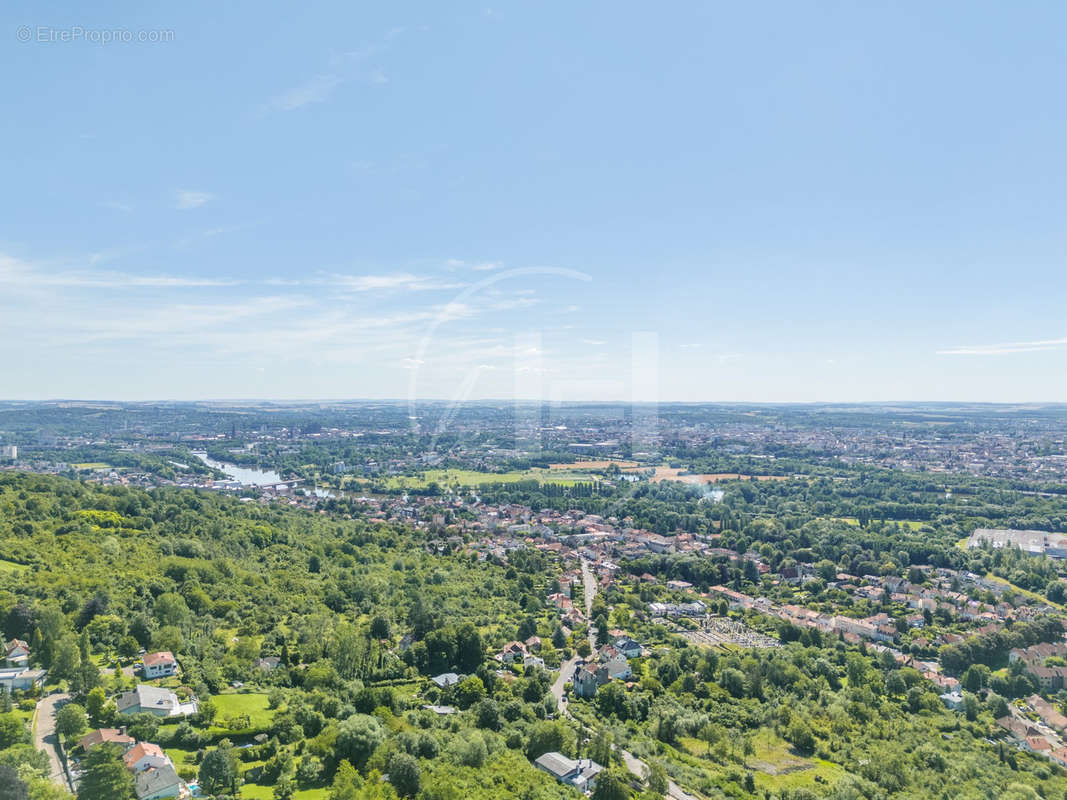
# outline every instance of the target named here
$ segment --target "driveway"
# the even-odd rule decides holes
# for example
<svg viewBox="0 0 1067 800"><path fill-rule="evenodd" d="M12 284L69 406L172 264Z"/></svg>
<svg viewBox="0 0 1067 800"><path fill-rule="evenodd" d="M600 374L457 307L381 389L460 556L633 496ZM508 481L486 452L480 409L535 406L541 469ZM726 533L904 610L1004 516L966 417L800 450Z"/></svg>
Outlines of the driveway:
<svg viewBox="0 0 1067 800"><path fill-rule="evenodd" d="M618 751L625 765L630 772L642 780L644 780L646 770L646 766L644 762L634 756L628 751L619 749ZM669 780L667 796L673 800L699 800L694 796L689 794L683 790L674 782Z"/></svg>
<svg viewBox="0 0 1067 800"><path fill-rule="evenodd" d="M69 784L58 751L58 736L55 731L55 718L56 710L70 700L70 695L65 693L55 693L44 697L37 703L37 716L34 734L34 744L37 749L46 753L49 760L49 778L68 792L74 790Z"/></svg>

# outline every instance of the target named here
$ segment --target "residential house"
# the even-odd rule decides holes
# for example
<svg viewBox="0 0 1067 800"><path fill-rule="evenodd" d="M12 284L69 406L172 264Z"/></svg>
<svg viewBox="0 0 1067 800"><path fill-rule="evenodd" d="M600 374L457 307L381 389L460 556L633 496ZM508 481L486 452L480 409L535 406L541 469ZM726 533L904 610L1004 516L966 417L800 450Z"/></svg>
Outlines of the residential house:
<svg viewBox="0 0 1067 800"><path fill-rule="evenodd" d="M510 664L517 659L523 659L527 654L526 646L523 642L513 641L506 645L498 654L497 659L506 664Z"/></svg>
<svg viewBox="0 0 1067 800"><path fill-rule="evenodd" d="M150 768L135 775L135 792L138 800L159 800L163 798L178 797L188 792L187 788L184 782L178 777L173 766L168 764L160 767Z"/></svg>
<svg viewBox="0 0 1067 800"><path fill-rule="evenodd" d="M139 742L124 753L123 760L126 766L131 772L138 773L150 768L157 768L169 765L173 766L170 759L157 744L145 742Z"/></svg>
<svg viewBox="0 0 1067 800"><path fill-rule="evenodd" d="M1022 748L1032 753L1049 754L1053 750L1052 746L1044 736L1029 736L1022 740Z"/></svg>
<svg viewBox="0 0 1067 800"><path fill-rule="evenodd" d="M642 646L636 641L628 637L624 637L617 639L614 643L614 647L627 658L636 658L641 656L642 652Z"/></svg>
<svg viewBox="0 0 1067 800"><path fill-rule="evenodd" d="M537 758L534 762L534 766L553 776L559 782L573 786L580 791L588 793L595 789L597 775L604 770L602 766L589 759L571 759L558 752L548 752Z"/></svg>
<svg viewBox="0 0 1067 800"><path fill-rule="evenodd" d="M31 670L24 667L0 669L0 689L9 694L14 691L30 691L43 685L47 672L41 669Z"/></svg>
<svg viewBox="0 0 1067 800"><path fill-rule="evenodd" d="M146 679L157 679L172 676L177 673L177 662L173 654L168 651L163 651L146 654L143 658L143 674Z"/></svg>
<svg viewBox="0 0 1067 800"><path fill-rule="evenodd" d="M135 739L127 734L125 726L118 728L109 728L97 729L87 734L80 739L77 746L86 752L98 744L107 743L115 744L124 750L135 745Z"/></svg>
<svg viewBox="0 0 1067 800"><path fill-rule="evenodd" d="M1046 724L1055 729L1061 731L1067 730L1067 718L1043 698L1035 694L1028 698L1027 702Z"/></svg>
<svg viewBox="0 0 1067 800"><path fill-rule="evenodd" d="M133 691L120 694L116 701L118 713L128 715L146 712L159 717L172 717L192 715L198 712L198 702L194 699L186 703L181 702L174 691L153 686L140 684Z"/></svg>
<svg viewBox="0 0 1067 800"><path fill-rule="evenodd" d="M610 678L628 679L632 675L632 671L628 663L625 655L611 645L604 645L599 652L599 660L603 669L606 670Z"/></svg>
<svg viewBox="0 0 1067 800"><path fill-rule="evenodd" d="M270 656L263 658L258 658L253 661L253 667L264 672L270 672L276 669L281 663L280 657L276 656Z"/></svg>
<svg viewBox="0 0 1067 800"><path fill-rule="evenodd" d="M579 697L587 698L595 696L597 690L600 684L596 668L587 664L583 664L576 671L572 679L575 693Z"/></svg>
<svg viewBox="0 0 1067 800"><path fill-rule="evenodd" d="M5 644L5 661L7 666L12 667L27 667L29 663L30 653L29 645L25 641L15 638Z"/></svg>
<svg viewBox="0 0 1067 800"><path fill-rule="evenodd" d="M957 691L952 691L940 695L940 698L947 708L954 711L958 711L962 708L964 701L963 695Z"/></svg>
<svg viewBox="0 0 1067 800"><path fill-rule="evenodd" d="M431 680L435 685L442 689L459 683L460 679L459 675L453 672L448 672L432 677Z"/></svg>
<svg viewBox="0 0 1067 800"><path fill-rule="evenodd" d="M1067 667L1054 667L1030 666L1027 671L1035 677L1043 690L1048 691L1057 691L1063 688L1067 683Z"/></svg>
<svg viewBox="0 0 1067 800"><path fill-rule="evenodd" d="M1016 718L1009 714L996 720L996 724L1000 727L1006 730L1018 739L1023 739L1040 736L1040 730L1032 724Z"/></svg>

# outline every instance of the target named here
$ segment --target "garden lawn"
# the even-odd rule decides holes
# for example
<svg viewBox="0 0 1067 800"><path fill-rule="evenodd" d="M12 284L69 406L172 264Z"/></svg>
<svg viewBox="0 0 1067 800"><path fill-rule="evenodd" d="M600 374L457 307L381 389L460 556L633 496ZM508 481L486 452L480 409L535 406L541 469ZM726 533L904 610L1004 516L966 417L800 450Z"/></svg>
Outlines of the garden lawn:
<svg viewBox="0 0 1067 800"><path fill-rule="evenodd" d="M213 696L211 699L217 710L215 722L208 734L214 736L221 733L230 733L238 735L267 729L271 724L275 712L268 708L268 699L265 693L227 693ZM225 725L227 717L236 717L248 714L250 727L232 731Z"/></svg>

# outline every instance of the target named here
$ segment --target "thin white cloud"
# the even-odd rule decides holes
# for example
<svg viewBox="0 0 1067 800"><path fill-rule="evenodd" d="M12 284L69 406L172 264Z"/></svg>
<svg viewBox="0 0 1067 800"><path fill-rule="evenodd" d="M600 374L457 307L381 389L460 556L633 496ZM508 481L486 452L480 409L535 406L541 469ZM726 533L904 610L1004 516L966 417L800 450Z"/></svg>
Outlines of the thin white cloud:
<svg viewBox="0 0 1067 800"><path fill-rule="evenodd" d="M191 210L202 206L209 202L213 199L213 195L207 191L189 190L178 190L176 194L175 207L180 210Z"/></svg>
<svg viewBox="0 0 1067 800"><path fill-rule="evenodd" d="M1019 353L1041 351L1056 349L1067 346L1067 338L984 345L962 346L938 350L937 355L964 356L1009 355Z"/></svg>
<svg viewBox="0 0 1067 800"><path fill-rule="evenodd" d="M314 77L302 84L284 91L270 99L267 104L272 110L283 111L292 111L312 104L324 102L330 98L335 90L344 81L340 76L331 74L323 74Z"/></svg>
<svg viewBox="0 0 1067 800"><path fill-rule="evenodd" d="M468 270L480 272L497 270L503 265L499 262L492 261L480 262L469 262L462 259L450 258L445 263L445 268L451 271L462 270Z"/></svg>
<svg viewBox="0 0 1067 800"><path fill-rule="evenodd" d="M0 278L7 289L22 288L26 289L47 288L91 288L110 289L133 288L184 288L229 286L238 285L239 281L224 279L183 276L130 274L121 272L84 269L56 271L0 253ZM88 259L90 264L95 263L98 259L92 256Z"/></svg>
<svg viewBox="0 0 1067 800"><path fill-rule="evenodd" d="M134 205L113 200L107 200L99 203L101 207L125 213L131 213L134 209Z"/></svg>
<svg viewBox="0 0 1067 800"><path fill-rule="evenodd" d="M382 85L389 82L388 76L379 66L368 68L367 63L370 59L387 51L393 40L403 32L404 28L393 28L380 39L353 50L333 55L330 59L329 71L316 75L308 80L284 91L269 99L266 104L268 109L274 111L292 111L311 105L328 101L333 95L337 88L346 83L354 81L375 85Z"/></svg>
<svg viewBox="0 0 1067 800"><path fill-rule="evenodd" d="M311 283L331 285L339 289L357 293L375 291L423 291L464 288L465 284L452 282L443 282L430 278L409 273L392 273L377 275L359 275L329 274L321 278L311 279Z"/></svg>

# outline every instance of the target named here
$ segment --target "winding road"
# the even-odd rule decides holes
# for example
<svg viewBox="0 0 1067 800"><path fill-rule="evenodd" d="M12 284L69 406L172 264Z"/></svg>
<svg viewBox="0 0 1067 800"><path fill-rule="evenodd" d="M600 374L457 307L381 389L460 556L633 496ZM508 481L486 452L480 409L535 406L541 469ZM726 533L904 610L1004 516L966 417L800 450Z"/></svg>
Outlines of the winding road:
<svg viewBox="0 0 1067 800"><path fill-rule="evenodd" d="M561 665L559 675L551 689L562 712L572 719L564 697L564 688L573 675L579 657L576 655ZM580 562L582 571L586 617L591 623L593 602L597 588L597 583L586 559L582 558ZM626 768L643 782L647 771L647 765L628 751L612 746L617 750ZM686 792L673 781L668 781L667 797L671 800L700 800L697 797ZM596 652L596 630L590 623L589 630L590 645L594 653Z"/></svg>

